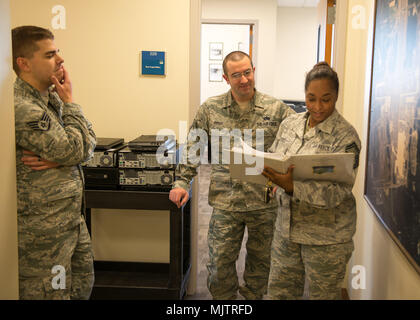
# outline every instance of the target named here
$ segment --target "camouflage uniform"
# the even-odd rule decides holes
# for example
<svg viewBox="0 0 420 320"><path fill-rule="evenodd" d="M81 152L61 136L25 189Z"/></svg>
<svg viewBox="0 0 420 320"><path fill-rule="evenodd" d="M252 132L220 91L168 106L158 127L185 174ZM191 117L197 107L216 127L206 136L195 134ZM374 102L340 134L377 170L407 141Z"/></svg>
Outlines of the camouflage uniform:
<svg viewBox="0 0 420 320"><path fill-rule="evenodd" d="M97 141L90 123L83 115L80 107L72 103L63 103L56 93L49 92L48 101L44 100L40 92L18 77L14 85L15 106L16 152L18 203L19 285L21 299L89 299L94 280L93 265L93 257L90 239L82 214L83 177L78 164L92 156ZM43 158L60 164L60 167L39 171L35 171L22 163L23 150L29 150ZM56 278L64 273L52 269L56 266L65 267L65 287ZM53 289L53 283L61 285L59 289Z"/></svg>
<svg viewBox="0 0 420 320"><path fill-rule="evenodd" d="M270 263L270 249L277 203L271 200L267 205L264 201L264 187L231 179L228 165L224 165L219 162L212 165L211 177L208 200L213 209L208 235L208 240L210 260L207 267L209 272L208 281L208 287L214 299L235 299L239 285L236 270L236 262L241 247L245 226L248 228L247 254L244 277L246 287L240 288L240 292L246 299L261 299L266 290L267 286ZM208 99L198 110L190 130L197 129L204 130L209 137L215 128L220 130L222 136L235 129L243 130L252 128L253 140L253 147L256 148L255 141L256 129L264 129L264 150L267 150L274 140L280 123L294 111L285 104L279 100L256 91L247 111L241 112L239 106L233 98L230 89L227 93ZM177 165L176 178L173 187L180 187L188 190L190 182L196 174L199 164L187 163L186 155L194 144L194 140L189 137L187 147L184 151L182 164ZM212 145L212 158L216 153L222 160L222 148L217 149Z"/></svg>
<svg viewBox="0 0 420 320"><path fill-rule="evenodd" d="M349 185L323 181L307 180L309 181L294 181L294 187L293 196L288 195L280 187L276 195L280 204L272 247L272 262L270 274L268 294L271 299L296 299L302 297L304 285L305 273L309 282L309 299L336 299L340 297L342 281L345 275L346 266L354 248L352 238L355 232L356 224L356 202L352 193L353 183ZM356 130L335 110L328 118L313 128L306 127L309 113L298 114L287 119L280 127L275 141L269 151L286 155L299 154L328 153L351 152L355 154L355 163L353 173L353 180L356 176L361 145Z"/></svg>

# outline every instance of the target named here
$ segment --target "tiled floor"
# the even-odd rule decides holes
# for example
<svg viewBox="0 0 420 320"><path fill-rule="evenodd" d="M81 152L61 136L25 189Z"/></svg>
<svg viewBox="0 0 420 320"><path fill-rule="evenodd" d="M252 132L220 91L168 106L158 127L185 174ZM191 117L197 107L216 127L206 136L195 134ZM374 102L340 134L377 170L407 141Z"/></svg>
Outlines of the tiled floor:
<svg viewBox="0 0 420 320"><path fill-rule="evenodd" d="M211 166L209 165L201 165L198 172L199 190L199 194L198 235L198 256L197 279L197 287L195 293L192 295L188 295L184 298L187 300L210 300L212 298L207 288L207 270L206 265L208 261L208 256L207 235L212 209L208 204L208 191ZM244 244L246 243L247 235L246 230L245 232L244 239L237 263L237 269L240 286L243 284L243 275L246 251ZM303 299L307 299L308 295L308 284L306 281ZM343 299L348 300L348 296L347 291L343 288ZM242 298L238 293L238 299Z"/></svg>

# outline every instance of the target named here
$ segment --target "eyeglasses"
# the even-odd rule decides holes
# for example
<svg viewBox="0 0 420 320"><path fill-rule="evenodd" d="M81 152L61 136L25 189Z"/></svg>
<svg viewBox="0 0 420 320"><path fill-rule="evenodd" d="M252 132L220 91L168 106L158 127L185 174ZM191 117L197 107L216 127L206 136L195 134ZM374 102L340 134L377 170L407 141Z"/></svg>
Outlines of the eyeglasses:
<svg viewBox="0 0 420 320"><path fill-rule="evenodd" d="M242 78L242 76L245 76L247 79L253 72L253 70L252 69L248 69L243 72L241 72L233 73L231 76L233 79L238 80Z"/></svg>

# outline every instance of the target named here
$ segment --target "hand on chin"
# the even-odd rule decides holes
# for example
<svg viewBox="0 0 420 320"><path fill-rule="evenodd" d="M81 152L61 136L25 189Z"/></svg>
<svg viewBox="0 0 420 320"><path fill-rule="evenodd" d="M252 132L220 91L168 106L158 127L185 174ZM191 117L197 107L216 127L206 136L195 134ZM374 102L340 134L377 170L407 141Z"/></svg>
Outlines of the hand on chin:
<svg viewBox="0 0 420 320"><path fill-rule="evenodd" d="M54 73L54 75L61 84L64 77L64 73L63 69L60 68L57 72Z"/></svg>

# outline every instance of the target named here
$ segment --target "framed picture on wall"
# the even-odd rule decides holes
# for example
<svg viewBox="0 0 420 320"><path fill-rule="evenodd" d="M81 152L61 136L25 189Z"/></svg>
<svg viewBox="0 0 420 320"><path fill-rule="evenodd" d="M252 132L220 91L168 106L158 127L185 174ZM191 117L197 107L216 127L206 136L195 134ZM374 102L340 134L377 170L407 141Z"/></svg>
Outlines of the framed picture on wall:
<svg viewBox="0 0 420 320"><path fill-rule="evenodd" d="M209 64L209 82L222 82L223 80L223 68L221 64Z"/></svg>
<svg viewBox="0 0 420 320"><path fill-rule="evenodd" d="M389 234L417 271L420 273L420 92L418 84L420 83L420 60L418 56L420 49L420 21L417 14L420 10L420 2L412 0L404 1L382 0L376 2L374 40L369 117L369 126L366 165L365 190L365 198L372 209Z"/></svg>
<svg viewBox="0 0 420 320"><path fill-rule="evenodd" d="M223 43L219 42L215 43L209 43L209 60L222 60L223 58Z"/></svg>

